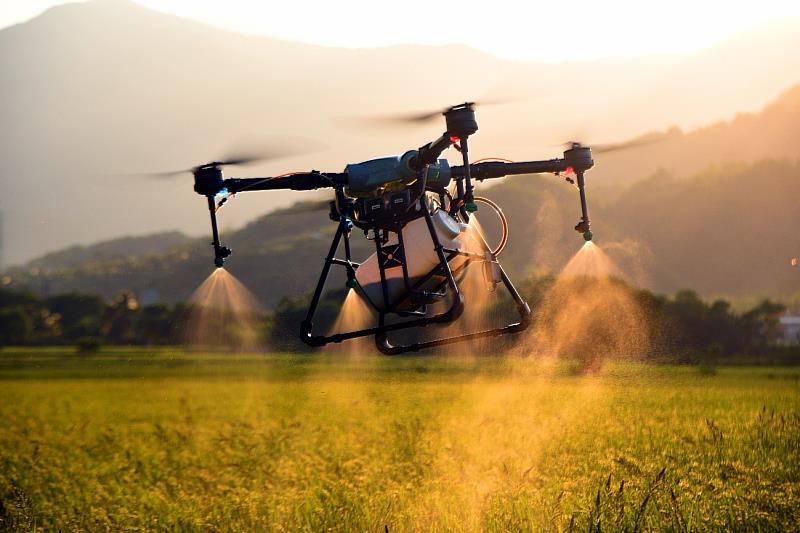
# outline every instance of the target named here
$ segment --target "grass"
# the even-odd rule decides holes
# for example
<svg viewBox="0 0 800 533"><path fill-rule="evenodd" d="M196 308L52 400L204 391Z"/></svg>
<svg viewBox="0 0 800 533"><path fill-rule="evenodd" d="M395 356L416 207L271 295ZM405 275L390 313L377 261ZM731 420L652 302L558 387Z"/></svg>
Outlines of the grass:
<svg viewBox="0 0 800 533"><path fill-rule="evenodd" d="M515 358L390 358L378 356L192 354L169 349L110 349L85 357L63 349L5 350L0 353L0 520L5 528L28 530L327 530L388 531L651 530L797 530L800 523L800 369L719 367L715 375L703 375L694 367L607 364L598 376L576 376L559 364Z"/></svg>

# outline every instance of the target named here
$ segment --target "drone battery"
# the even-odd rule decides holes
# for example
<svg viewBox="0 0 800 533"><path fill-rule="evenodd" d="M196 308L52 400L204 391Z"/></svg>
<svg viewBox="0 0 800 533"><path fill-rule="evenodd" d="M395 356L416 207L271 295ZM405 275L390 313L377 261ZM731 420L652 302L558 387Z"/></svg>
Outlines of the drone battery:
<svg viewBox="0 0 800 533"><path fill-rule="evenodd" d="M411 200L410 195L410 191L407 190L391 194L388 201L390 211L394 214L402 214L407 211Z"/></svg>
<svg viewBox="0 0 800 533"><path fill-rule="evenodd" d="M363 204L365 215L372 218L379 216L383 213L385 207L384 202L384 198L380 196L379 197L369 198L364 200Z"/></svg>

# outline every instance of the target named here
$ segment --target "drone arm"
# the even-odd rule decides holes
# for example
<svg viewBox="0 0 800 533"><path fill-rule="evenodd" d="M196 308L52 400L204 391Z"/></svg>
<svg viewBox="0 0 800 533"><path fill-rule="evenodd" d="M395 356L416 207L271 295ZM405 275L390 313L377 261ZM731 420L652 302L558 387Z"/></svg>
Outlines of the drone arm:
<svg viewBox="0 0 800 533"><path fill-rule="evenodd" d="M475 164L469 166L472 177L480 181L487 179L519 174L575 172L577 180L577 187L579 191L581 207L581 219L575 227L576 231L582 233L585 240L589 242L593 238L586 197L584 172L593 166L590 148L574 145L571 149L564 152L564 158L559 158L548 160L511 163L493 161ZM453 176L458 177L464 175L464 166L454 166L451 170Z"/></svg>
<svg viewBox="0 0 800 533"><path fill-rule="evenodd" d="M486 179L497 178L510 175L542 173L556 173L565 171L568 166L565 159L551 159L553 160L508 163L504 162L487 162L470 165L471 174L473 178L482 181ZM452 171L453 175L457 177L463 175L464 171L464 166L453 166Z"/></svg>
<svg viewBox="0 0 800 533"><path fill-rule="evenodd" d="M581 146L577 143L564 152L564 157L547 160L509 163L497 161L492 161L470 165L469 169L472 176L478 180L503 177L509 175L543 173L559 173L571 170L580 176L594 165L590 148ZM452 167L452 174L457 177L464 174L464 167Z"/></svg>
<svg viewBox="0 0 800 533"><path fill-rule="evenodd" d="M306 191L322 188L330 188L345 182L346 175L342 173L324 173L314 171L307 173L299 173L276 177L254 178L229 178L223 181L224 186L231 194L245 191L288 190Z"/></svg>

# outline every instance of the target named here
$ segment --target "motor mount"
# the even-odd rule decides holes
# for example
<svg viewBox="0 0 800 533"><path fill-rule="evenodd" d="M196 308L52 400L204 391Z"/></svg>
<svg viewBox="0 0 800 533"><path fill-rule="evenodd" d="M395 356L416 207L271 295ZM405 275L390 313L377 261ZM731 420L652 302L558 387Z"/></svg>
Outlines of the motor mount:
<svg viewBox="0 0 800 533"><path fill-rule="evenodd" d="M570 168L577 173L581 173L592 168L594 164L592 157L591 149L578 143L572 143L572 147L563 152L564 161L568 168Z"/></svg>
<svg viewBox="0 0 800 533"><path fill-rule="evenodd" d="M214 196L224 189L224 183L222 170L217 162L214 162L196 167L192 170L194 177L194 191L204 196Z"/></svg>
<svg viewBox="0 0 800 533"><path fill-rule="evenodd" d="M475 114L475 104L471 102L467 102L452 107L443 113L446 123L447 133L460 139L468 137L478 131L478 126Z"/></svg>

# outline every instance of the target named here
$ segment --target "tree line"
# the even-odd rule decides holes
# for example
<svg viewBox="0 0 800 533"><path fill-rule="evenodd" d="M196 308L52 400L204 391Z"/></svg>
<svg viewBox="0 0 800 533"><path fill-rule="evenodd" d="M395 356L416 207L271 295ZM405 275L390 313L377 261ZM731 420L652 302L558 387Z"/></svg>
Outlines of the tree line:
<svg viewBox="0 0 800 533"><path fill-rule="evenodd" d="M186 345L192 343L186 334L197 314L197 306L185 303L141 306L132 291L123 291L110 301L96 294L73 292L44 297L32 291L0 288L0 346L17 345L75 345L81 350L90 351L104 345ZM779 354L800 357L800 346L778 347L775 340L780 336L779 319L786 306L768 299L743 312L736 312L726 300L705 301L693 290L682 290L670 296L632 287L621 281L613 280L614 288L636 305L637 321L652 341L641 355L656 359L663 357L692 361L700 355L718 357L745 355ZM300 322L305 316L308 296L284 297L273 312L254 313L251 318L262 345L271 349L297 351L307 349L296 337ZM549 327L546 316L537 310L546 308L558 282L552 275L528 278L519 289L534 311L533 320ZM317 321L322 332L336 320L345 291L335 290L326 294L320 305ZM236 344L237 329L232 329L215 338L219 348ZM590 323L580 326L591 333L590 344L599 344L603 335L602 326ZM581 291L592 288L593 280L576 280L570 290L581 301ZM598 309L597 314L630 313L628 309ZM501 314L511 307L507 300L500 299L495 304ZM513 346L515 336L503 338L504 348ZM556 302L568 307L575 302ZM213 310L220 317L226 310Z"/></svg>

